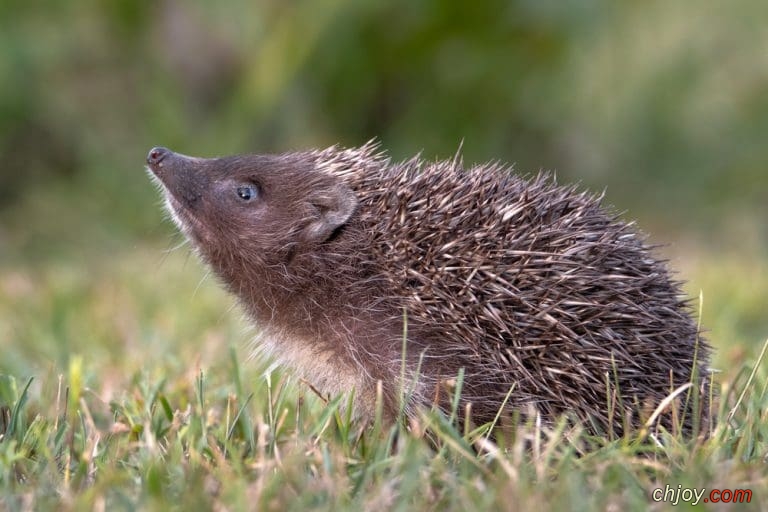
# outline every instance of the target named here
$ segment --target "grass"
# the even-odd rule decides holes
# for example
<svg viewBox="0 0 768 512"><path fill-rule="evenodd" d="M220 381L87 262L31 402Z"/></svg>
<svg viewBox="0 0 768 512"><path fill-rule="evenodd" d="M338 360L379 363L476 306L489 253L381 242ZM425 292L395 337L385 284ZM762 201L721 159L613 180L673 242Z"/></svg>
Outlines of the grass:
<svg viewBox="0 0 768 512"><path fill-rule="evenodd" d="M520 424L498 443L488 440L483 430L473 430L430 412L409 428L376 426L362 432L344 412L344 396L324 404L305 384L248 357L247 342L253 334L229 299L204 270L184 249L165 254L160 246L149 243L95 256L48 258L3 263L0 273L0 510L33 510L639 510L672 508L671 503L655 503L652 492L658 488L751 489L751 510L768 508L768 412L768 370L760 363L762 340L752 335L766 326L762 314L768 291L765 262L755 255L698 253L684 273L704 291L703 322L718 350L714 361L721 390L718 425L708 440L686 441L672 435L663 436L661 445L652 439L596 439L560 424L548 429L534 423Z"/></svg>

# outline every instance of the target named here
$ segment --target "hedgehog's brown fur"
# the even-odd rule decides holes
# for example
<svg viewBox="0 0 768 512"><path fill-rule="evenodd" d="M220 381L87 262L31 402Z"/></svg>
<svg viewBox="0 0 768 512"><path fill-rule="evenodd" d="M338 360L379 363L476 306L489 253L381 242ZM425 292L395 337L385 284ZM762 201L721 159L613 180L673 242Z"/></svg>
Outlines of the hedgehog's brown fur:
<svg viewBox="0 0 768 512"><path fill-rule="evenodd" d="M213 159L191 159L162 149L148 157L149 166L164 186L173 215L204 257L264 331L261 345L324 392L336 393L356 388L355 411L364 418L373 415L376 381L383 382L385 413L394 418L406 389L406 414L434 403L446 409L451 397L443 385L464 371L462 401L472 403L472 419L478 423L492 421L504 401L524 413L534 409L547 422L566 412L597 432L623 432L625 425L640 426L660 402L677 388L689 382L703 390L709 349L699 333L678 283L670 278L663 261L655 258L634 228L600 206L602 198L556 184L548 174L525 180L500 165L483 165L464 170L459 159L428 164L417 158L394 165L370 144L361 148ZM696 428L699 415L681 402L669 406L658 421L690 432ZM246 209L234 199L236 187L253 182L259 195Z"/></svg>

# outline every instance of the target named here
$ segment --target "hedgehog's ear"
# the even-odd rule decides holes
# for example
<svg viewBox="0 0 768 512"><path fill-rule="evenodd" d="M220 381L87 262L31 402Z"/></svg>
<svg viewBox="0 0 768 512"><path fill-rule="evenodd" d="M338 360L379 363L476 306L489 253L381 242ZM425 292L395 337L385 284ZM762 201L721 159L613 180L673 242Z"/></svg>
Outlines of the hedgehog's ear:
<svg viewBox="0 0 768 512"><path fill-rule="evenodd" d="M307 240L318 242L326 241L335 230L345 224L355 211L358 202L355 194L349 187L342 183L338 183L318 191L309 199L318 216L305 228L305 236Z"/></svg>

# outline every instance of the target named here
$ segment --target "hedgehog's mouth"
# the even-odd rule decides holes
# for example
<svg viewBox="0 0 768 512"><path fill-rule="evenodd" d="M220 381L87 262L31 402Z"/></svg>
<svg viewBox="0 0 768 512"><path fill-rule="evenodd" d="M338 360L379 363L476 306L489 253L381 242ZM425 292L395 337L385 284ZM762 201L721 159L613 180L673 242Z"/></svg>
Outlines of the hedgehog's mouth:
<svg viewBox="0 0 768 512"><path fill-rule="evenodd" d="M202 222L187 208L176 198L172 192L164 182L151 167L147 166L147 173L160 192L164 200L164 208L170 218L177 227L187 239L194 242L203 237L206 230Z"/></svg>
<svg viewBox="0 0 768 512"><path fill-rule="evenodd" d="M200 222L177 201L171 193L166 189L164 193L165 197L165 203L166 211L182 233L190 239L194 239L196 234L199 230L200 226Z"/></svg>

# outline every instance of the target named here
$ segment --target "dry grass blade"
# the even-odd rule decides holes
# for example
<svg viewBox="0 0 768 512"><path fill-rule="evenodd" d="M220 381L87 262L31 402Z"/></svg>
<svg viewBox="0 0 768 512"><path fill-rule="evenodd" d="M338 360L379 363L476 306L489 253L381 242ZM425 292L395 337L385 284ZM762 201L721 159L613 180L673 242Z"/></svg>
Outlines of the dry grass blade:
<svg viewBox="0 0 768 512"><path fill-rule="evenodd" d="M736 402L726 418L726 421L729 425L735 414L745 397L747 392L754 380L758 369L768 349L768 339L766 339L757 360L754 365L745 385Z"/></svg>

